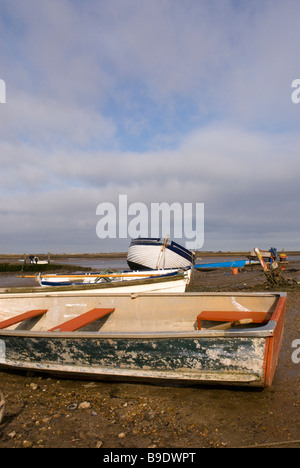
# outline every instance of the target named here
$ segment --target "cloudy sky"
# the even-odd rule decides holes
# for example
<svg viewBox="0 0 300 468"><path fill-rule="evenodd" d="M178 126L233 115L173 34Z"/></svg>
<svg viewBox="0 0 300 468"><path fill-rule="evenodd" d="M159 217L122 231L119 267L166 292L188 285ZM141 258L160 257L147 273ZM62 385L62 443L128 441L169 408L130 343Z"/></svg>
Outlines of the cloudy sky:
<svg viewBox="0 0 300 468"><path fill-rule="evenodd" d="M249 250L256 246L264 249L271 247L300 250L299 182L300 166L300 104L292 101L293 81L300 78L300 0L0 0L0 77L6 84L6 102L0 104L0 253L126 251L130 240L118 237L119 196L127 196L128 206L147 206L150 221L153 203L204 205L204 250ZM107 202L116 208L117 238L101 239L96 230L101 216L97 207ZM107 221L114 222L113 213L107 213Z"/></svg>

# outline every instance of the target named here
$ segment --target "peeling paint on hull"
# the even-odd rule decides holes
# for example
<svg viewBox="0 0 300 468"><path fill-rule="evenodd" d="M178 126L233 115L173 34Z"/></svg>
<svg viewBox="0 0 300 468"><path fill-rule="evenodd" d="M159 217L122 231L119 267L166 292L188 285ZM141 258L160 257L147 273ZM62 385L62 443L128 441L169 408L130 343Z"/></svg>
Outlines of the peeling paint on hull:
<svg viewBox="0 0 300 468"><path fill-rule="evenodd" d="M17 337L10 336L5 339L5 358L0 361L4 364L20 367L29 367L41 370L61 370L83 374L88 373L103 375L119 374L132 377L164 378L196 380L202 381L207 380L232 382L251 383L263 386L264 370L262 365L265 348L265 338L239 338L177 339L109 339L87 339L27 337L21 340Z"/></svg>

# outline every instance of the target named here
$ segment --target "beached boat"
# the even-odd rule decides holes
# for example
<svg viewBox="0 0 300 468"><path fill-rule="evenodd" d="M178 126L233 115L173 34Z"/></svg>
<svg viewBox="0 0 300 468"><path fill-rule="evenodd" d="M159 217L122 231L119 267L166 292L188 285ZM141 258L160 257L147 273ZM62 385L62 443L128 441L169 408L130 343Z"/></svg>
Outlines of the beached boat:
<svg viewBox="0 0 300 468"><path fill-rule="evenodd" d="M275 261L277 257L277 251L276 249L272 247L267 251L259 249L257 247L255 248L247 254L247 259L248 257L249 261L253 261L251 260L257 261L258 256L257 251L257 249L265 262Z"/></svg>
<svg viewBox="0 0 300 468"><path fill-rule="evenodd" d="M242 268L246 265L246 260L231 260L233 261L217 262L202 264L195 264L194 267L195 269L204 271L217 269L222 268Z"/></svg>
<svg viewBox="0 0 300 468"><path fill-rule="evenodd" d="M46 289L48 295L59 293L70 292L70 294L77 294L78 290L83 295L87 295L91 293L96 294L105 294L109 293L116 294L122 293L165 292L185 292L186 286L189 284L191 276L191 269L179 271L177 273L138 278L133 277L131 280L125 280L106 282L86 283L80 282L78 283L53 281L45 282L44 287L35 287L31 288L27 287L23 288L13 288L1 290L5 292L21 292L19 293L31 292L37 294L43 294Z"/></svg>
<svg viewBox="0 0 300 468"><path fill-rule="evenodd" d="M37 259L35 260L29 261L28 265L29 264L40 265L44 265L49 263L48 260L41 260ZM18 259L18 262L21 262L26 263L26 260L22 259Z"/></svg>
<svg viewBox="0 0 300 468"><path fill-rule="evenodd" d="M206 293L160 294L82 295L78 290L76 296L66 292L62 294L0 294L0 366L5 368L22 369L96 379L101 378L183 381L196 383L229 384L264 387L272 385L282 338L286 300L286 293Z"/></svg>
<svg viewBox="0 0 300 468"><path fill-rule="evenodd" d="M249 267L253 266L260 265L260 261L258 260L247 260L245 264L245 267Z"/></svg>
<svg viewBox="0 0 300 468"><path fill-rule="evenodd" d="M138 238L132 240L129 247L127 255L127 261L129 268L133 270L156 269L181 268L191 267L195 261L195 253L189 250L173 241L169 242L168 238L162 240L159 238Z"/></svg>
<svg viewBox="0 0 300 468"><path fill-rule="evenodd" d="M133 271L122 271L118 272L108 271L85 273L71 274L43 274L33 275L41 286L56 286L79 285L93 284L110 283L112 282L117 283L125 281L131 281L143 279L149 279L150 281L154 278L174 277L179 273L185 273L185 275L190 280L190 271L179 269L169 269L165 270L155 270Z"/></svg>

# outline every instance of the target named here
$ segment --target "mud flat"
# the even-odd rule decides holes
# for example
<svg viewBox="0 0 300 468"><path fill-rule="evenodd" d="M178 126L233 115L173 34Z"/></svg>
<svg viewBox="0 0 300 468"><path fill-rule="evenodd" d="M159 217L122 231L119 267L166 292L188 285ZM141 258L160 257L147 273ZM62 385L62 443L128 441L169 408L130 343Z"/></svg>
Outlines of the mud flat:
<svg viewBox="0 0 300 468"><path fill-rule="evenodd" d="M59 379L43 375L0 371L0 385L6 397L6 410L0 429L0 448L44 447L87 448L146 448L150 449L177 448L190 450L197 448L265 447L300 448L300 364L295 357L300 358L300 352L296 353L295 340L300 340L300 288L298 284L287 288L287 307L283 342L276 373L272 387L264 390L206 386L156 385L137 383ZM231 271L201 273L196 271L188 290L195 291L220 289L225 290L266 290L264 274L259 270L241 270L238 275L232 275ZM300 282L300 262L291 262L283 274Z"/></svg>

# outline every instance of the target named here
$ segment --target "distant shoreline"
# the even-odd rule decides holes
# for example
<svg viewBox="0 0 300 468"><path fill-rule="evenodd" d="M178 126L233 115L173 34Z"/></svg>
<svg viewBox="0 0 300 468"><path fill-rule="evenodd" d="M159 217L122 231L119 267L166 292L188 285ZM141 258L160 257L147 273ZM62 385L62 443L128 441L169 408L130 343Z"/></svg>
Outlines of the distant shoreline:
<svg viewBox="0 0 300 468"><path fill-rule="evenodd" d="M67 258L90 258L94 259L99 258L126 258L127 252L107 252L102 253L48 253L33 253L41 259L46 259L50 255L51 260ZM195 251L197 257L217 257L240 256L245 257L249 255L249 251ZM11 259L24 259L24 255L28 258L30 254L26 254L0 254L0 260ZM300 251L283 251L287 256L292 255L296 256L300 256Z"/></svg>
<svg viewBox="0 0 300 468"><path fill-rule="evenodd" d="M33 255L38 257L41 259L46 259L49 254L51 259L74 258L113 258L126 257L128 253L124 252L98 253L60 253L62 254L56 253L35 253L35 251ZM0 259L24 259L25 254L28 260L30 253L22 254L0 254Z"/></svg>

